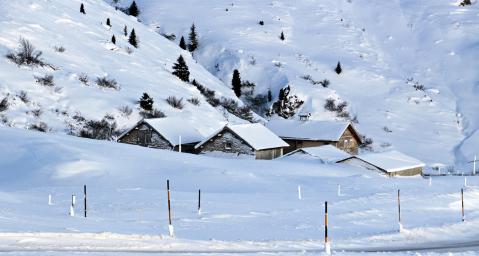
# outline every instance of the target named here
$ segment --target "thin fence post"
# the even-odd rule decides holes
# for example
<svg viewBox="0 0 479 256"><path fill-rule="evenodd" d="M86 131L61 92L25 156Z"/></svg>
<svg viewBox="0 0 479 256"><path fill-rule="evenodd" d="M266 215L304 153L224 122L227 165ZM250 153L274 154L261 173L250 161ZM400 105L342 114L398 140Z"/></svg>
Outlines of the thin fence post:
<svg viewBox="0 0 479 256"><path fill-rule="evenodd" d="M342 185L338 184L337 189L337 195L340 196L341 196L341 186Z"/></svg>
<svg viewBox="0 0 479 256"><path fill-rule="evenodd" d="M48 205L53 205L52 200L52 196L53 195L49 194L48 199Z"/></svg>
<svg viewBox="0 0 479 256"><path fill-rule="evenodd" d="M325 253L329 255L331 254L331 246L329 241L328 232L328 203L329 202L325 201L325 217L324 221L325 229L325 239L324 241Z"/></svg>
<svg viewBox="0 0 479 256"><path fill-rule="evenodd" d="M466 221L465 220L465 215L464 200L464 191L461 187L461 197L462 213L462 222Z"/></svg>
<svg viewBox="0 0 479 256"><path fill-rule="evenodd" d="M72 195L70 209L70 216L73 217L75 216L75 212L74 210L75 204L76 198L75 200L75 195Z"/></svg>
<svg viewBox="0 0 479 256"><path fill-rule="evenodd" d="M298 199L301 200L302 200L302 197L301 186L298 186Z"/></svg>
<svg viewBox="0 0 479 256"><path fill-rule="evenodd" d="M473 175L476 175L476 167L477 155L474 156L473 169Z"/></svg>
<svg viewBox="0 0 479 256"><path fill-rule="evenodd" d="M398 217L399 231L400 233L403 229L403 226L401 220L401 206L400 195L400 191L398 188L397 195L398 212Z"/></svg>
<svg viewBox="0 0 479 256"><path fill-rule="evenodd" d="M87 218L87 188L85 184L84 187L84 217Z"/></svg>
<svg viewBox="0 0 479 256"><path fill-rule="evenodd" d="M198 192L198 215L201 215L201 189L199 189Z"/></svg>
<svg viewBox="0 0 479 256"><path fill-rule="evenodd" d="M168 229L169 227L169 233L170 237L173 237L174 235L174 228L172 224L171 204L171 200L170 189L169 180L167 180L167 186L168 204L168 210L169 224Z"/></svg>
<svg viewBox="0 0 479 256"><path fill-rule="evenodd" d="M467 177L464 177L464 187L467 187Z"/></svg>

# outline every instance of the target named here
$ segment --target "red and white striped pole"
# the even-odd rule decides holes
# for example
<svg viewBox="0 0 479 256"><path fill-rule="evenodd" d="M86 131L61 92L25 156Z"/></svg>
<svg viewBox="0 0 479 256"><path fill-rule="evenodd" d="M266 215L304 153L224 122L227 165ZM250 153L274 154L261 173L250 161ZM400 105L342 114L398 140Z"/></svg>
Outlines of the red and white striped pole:
<svg viewBox="0 0 479 256"><path fill-rule="evenodd" d="M174 228L172 224L171 204L171 200L170 189L169 180L167 180L167 187L168 205L168 210L169 224L168 229L169 227L169 233L170 237L173 237L174 235Z"/></svg>
<svg viewBox="0 0 479 256"><path fill-rule="evenodd" d="M329 255L331 254L331 247L328 235L328 203L326 200L325 205L325 217L324 221L325 227L325 239L324 241L325 253Z"/></svg>

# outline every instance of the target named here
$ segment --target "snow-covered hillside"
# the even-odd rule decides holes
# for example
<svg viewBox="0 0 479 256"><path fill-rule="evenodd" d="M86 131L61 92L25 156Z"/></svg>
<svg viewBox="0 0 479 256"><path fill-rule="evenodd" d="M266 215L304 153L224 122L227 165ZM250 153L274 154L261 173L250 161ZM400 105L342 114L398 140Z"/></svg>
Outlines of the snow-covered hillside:
<svg viewBox="0 0 479 256"><path fill-rule="evenodd" d="M393 179L372 171L338 164L327 165L314 161L279 159L271 161L259 161L244 159L223 159L152 149L136 146L0 127L0 148L4 149L0 157L0 255L19 255L19 251L29 251L29 255L50 255L51 251L62 252L157 252L193 255L200 252L236 255L241 253L277 255L317 255L323 251L323 201L329 201L330 233L334 255L352 255L356 251L398 251L397 256L422 248L443 248L467 251L464 247L477 245L479 179L470 176L464 193L466 222L461 223L461 207L460 190L464 183L464 177L433 177L432 182L419 176ZM168 221L166 179L170 179L175 238L168 238ZM398 232L396 196L397 189L401 189L403 233ZM83 185L87 185L88 197L88 218L83 217ZM72 195L77 195L76 217L68 216ZM198 188L202 191L201 216L197 212ZM302 199L298 200L298 186L301 186ZM52 195L52 205L48 205L48 195Z"/></svg>
<svg viewBox="0 0 479 256"><path fill-rule="evenodd" d="M359 131L374 139L375 150L397 149L416 156L431 165L438 163L449 165L455 164L461 169L470 168L466 161L470 161L479 150L473 146L478 144L479 117L475 112L478 108L478 81L477 62L479 55L477 35L479 31L478 4L464 7L458 5L458 1L424 1L404 0L382 1L335 0L317 1L304 0L290 1L260 1L252 0L230 1L215 0L198 3L193 0L163 1L138 0L142 21L164 33L187 37L190 25L194 22L200 35L200 47L194 57L229 87L233 69L238 68L243 79L257 83L257 93L266 93L270 87L275 97L282 86L291 85L292 92L306 101L301 112L312 112L312 119L336 119L336 113L324 110L325 100L331 98L347 102L351 117L357 116ZM327 79L331 82L328 89L312 82ZM339 76L333 71L339 60L344 72ZM122 0L119 5L128 6L132 1ZM281 41L279 37L284 30L285 40Z"/></svg>
<svg viewBox="0 0 479 256"><path fill-rule="evenodd" d="M236 117L228 116L206 102L204 98L195 87L182 81L171 74L173 66L180 54L184 56L191 73L190 78L215 91L217 97L237 98L230 89L224 87L220 81L192 59L190 53L182 50L176 45L137 21L136 18L126 15L100 0L77 1L49 0L33 1L29 0L3 1L0 5L0 56L0 101L6 97L9 108L0 113L3 125L25 128L46 123L48 131L61 132L78 128L82 116L87 120L100 120L107 114L115 118L119 130L128 128L140 119L138 101L145 91L155 100L154 107L169 116L178 116L186 119L200 120L199 125L204 127L207 133L216 129L218 124L228 119L240 122ZM7 54L16 50L20 37L29 40L38 50L43 52L42 60L54 67L20 67L5 58ZM97 77L117 80L119 89L101 88L96 83ZM131 46L123 31L126 25L129 33L134 29L140 41L138 50ZM168 105L165 100L170 96L183 98L184 108L180 110ZM44 77L52 74L54 86L43 86L36 82L36 77ZM199 106L186 101L195 97L201 100ZM83 1L87 14L80 14L80 5ZM81 76L88 76L88 82L83 83L79 80ZM126 114L121 108L134 110L131 115ZM116 38L116 45L111 43L111 39L114 34ZM109 17L112 27L105 25Z"/></svg>

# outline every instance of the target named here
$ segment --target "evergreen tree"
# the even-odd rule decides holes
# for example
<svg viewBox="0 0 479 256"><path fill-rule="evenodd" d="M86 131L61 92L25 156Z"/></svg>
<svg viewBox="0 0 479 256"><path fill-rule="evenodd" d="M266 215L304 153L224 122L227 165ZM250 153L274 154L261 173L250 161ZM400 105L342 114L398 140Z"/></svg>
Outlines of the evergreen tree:
<svg viewBox="0 0 479 256"><path fill-rule="evenodd" d="M138 40L134 29L132 29L132 30L129 37L128 42L133 46L136 48L138 48Z"/></svg>
<svg viewBox="0 0 479 256"><path fill-rule="evenodd" d="M153 109L153 105L154 101L153 98L152 98L145 92L142 97L141 97L139 101L140 105L141 108L147 111L151 111Z"/></svg>
<svg viewBox="0 0 479 256"><path fill-rule="evenodd" d="M111 25L110 18L107 18L106 23L106 25L111 27Z"/></svg>
<svg viewBox="0 0 479 256"><path fill-rule="evenodd" d="M271 88L269 88L267 96L268 102L271 102L273 98L272 97L272 93Z"/></svg>
<svg viewBox="0 0 479 256"><path fill-rule="evenodd" d="M189 38L188 50L191 52L195 51L198 47L198 42L196 28L194 23L193 23L190 29Z"/></svg>
<svg viewBox="0 0 479 256"><path fill-rule="evenodd" d="M280 35L280 38L283 42L285 39L285 37L283 31L282 31Z"/></svg>
<svg viewBox="0 0 479 256"><path fill-rule="evenodd" d="M123 33L124 31L124 35L125 37L128 36L128 29L126 25L124 27Z"/></svg>
<svg viewBox="0 0 479 256"><path fill-rule="evenodd" d="M232 87L235 94L238 98L241 96L241 85L242 85L239 71L236 68L233 73L232 83Z"/></svg>
<svg viewBox="0 0 479 256"><path fill-rule="evenodd" d="M338 62L337 67L336 66L335 71L338 75L342 73L342 68L340 62Z"/></svg>
<svg viewBox="0 0 479 256"><path fill-rule="evenodd" d="M116 38L114 34L111 39L111 42L114 44L116 44Z"/></svg>
<svg viewBox="0 0 479 256"><path fill-rule="evenodd" d="M80 13L85 14L86 14L85 10L84 5L82 2L80 8Z"/></svg>
<svg viewBox="0 0 479 256"><path fill-rule="evenodd" d="M177 63L174 64L173 69L174 71L171 73L174 75L181 79L181 80L185 82L189 82L189 77L190 73L187 65L181 54L177 60Z"/></svg>
<svg viewBox="0 0 479 256"><path fill-rule="evenodd" d="M140 14L140 10L139 10L135 1L134 0L128 9L128 14L132 16L136 17Z"/></svg>
<svg viewBox="0 0 479 256"><path fill-rule="evenodd" d="M183 35L180 40L179 47L184 50L188 49L187 48Z"/></svg>

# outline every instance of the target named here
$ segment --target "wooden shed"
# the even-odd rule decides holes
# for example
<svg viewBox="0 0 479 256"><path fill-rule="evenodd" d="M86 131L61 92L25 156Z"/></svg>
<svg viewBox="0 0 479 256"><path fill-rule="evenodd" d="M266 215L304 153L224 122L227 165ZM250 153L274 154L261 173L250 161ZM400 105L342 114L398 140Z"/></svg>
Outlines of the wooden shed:
<svg viewBox="0 0 479 256"><path fill-rule="evenodd" d="M383 173L389 176L412 176L421 174L425 165L424 163L419 160L407 155L397 151L387 151L389 152L375 153L371 153L362 155L354 156L350 158L340 161L342 163L371 170L378 171Z"/></svg>
<svg viewBox="0 0 479 256"><path fill-rule="evenodd" d="M193 125L183 119L177 118L157 118L155 119L144 119L139 122L120 136L117 141L121 143L133 144L146 147L179 151L181 145L181 152L194 153L194 146L205 138Z"/></svg>
<svg viewBox="0 0 479 256"><path fill-rule="evenodd" d="M281 139L263 125L258 123L254 124L226 125L195 146L197 151L202 154L206 154L216 152L221 152L236 155L236 156L243 155L254 156L255 159L261 159L268 160L283 156L283 148L289 145Z"/></svg>
<svg viewBox="0 0 479 256"><path fill-rule="evenodd" d="M267 127L289 144L289 147L285 149L285 154L301 148L316 147L324 145L332 145L355 156L358 152L358 148L361 141L359 134L350 122L322 121L305 120L305 121L277 119L267 123Z"/></svg>

